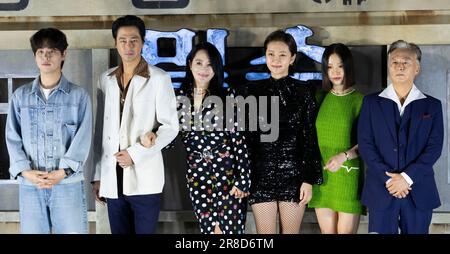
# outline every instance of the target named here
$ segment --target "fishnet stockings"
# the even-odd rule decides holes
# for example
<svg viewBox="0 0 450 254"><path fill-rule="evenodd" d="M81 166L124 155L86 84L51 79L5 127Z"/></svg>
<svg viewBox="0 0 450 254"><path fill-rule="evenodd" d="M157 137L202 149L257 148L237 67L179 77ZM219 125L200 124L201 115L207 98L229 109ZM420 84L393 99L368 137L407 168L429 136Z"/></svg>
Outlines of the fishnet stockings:
<svg viewBox="0 0 450 254"><path fill-rule="evenodd" d="M294 202L279 202L276 201L272 202L266 202L254 204L252 205L252 209L254 216L256 224L257 234L277 234L277 218L278 212L280 217L280 229L279 231L283 234L299 234L301 222L304 214L305 206Z"/></svg>

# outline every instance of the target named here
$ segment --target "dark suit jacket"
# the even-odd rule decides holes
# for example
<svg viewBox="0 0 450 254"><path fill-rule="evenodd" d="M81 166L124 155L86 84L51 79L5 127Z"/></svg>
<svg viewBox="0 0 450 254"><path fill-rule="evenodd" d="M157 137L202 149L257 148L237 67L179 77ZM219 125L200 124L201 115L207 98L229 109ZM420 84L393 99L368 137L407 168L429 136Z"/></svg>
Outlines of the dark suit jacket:
<svg viewBox="0 0 450 254"><path fill-rule="evenodd" d="M405 109L405 115L400 119L397 105L392 100L381 97L376 93L365 97L359 118L358 129L358 141L360 154L367 165L366 176L362 194L362 203L372 210L385 210L395 198L386 190L385 183L389 178L385 173L385 171L399 173L404 172L414 181L410 194L416 207L422 209L434 209L441 205L434 177L433 166L441 154L443 143L443 119L441 102L431 96L411 102ZM396 117L400 120L400 124L396 121Z"/></svg>

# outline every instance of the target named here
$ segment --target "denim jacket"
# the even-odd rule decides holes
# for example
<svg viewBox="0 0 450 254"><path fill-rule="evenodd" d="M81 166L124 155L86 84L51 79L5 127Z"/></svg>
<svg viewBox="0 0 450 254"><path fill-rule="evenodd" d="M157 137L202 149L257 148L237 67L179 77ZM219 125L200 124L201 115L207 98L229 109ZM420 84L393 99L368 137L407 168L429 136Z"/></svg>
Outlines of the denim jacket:
<svg viewBox="0 0 450 254"><path fill-rule="evenodd" d="M56 170L60 168L71 168L75 173L62 180L61 184L84 180L83 171L90 150L92 135L92 114L90 98L86 90L71 83L62 75L57 88L53 90L46 101L40 89L40 77L36 78L32 83L20 87L14 92L10 101L6 127L6 142L10 159L10 170L11 178L17 178L21 184L33 184L20 175L21 171L32 169L46 171Z"/></svg>

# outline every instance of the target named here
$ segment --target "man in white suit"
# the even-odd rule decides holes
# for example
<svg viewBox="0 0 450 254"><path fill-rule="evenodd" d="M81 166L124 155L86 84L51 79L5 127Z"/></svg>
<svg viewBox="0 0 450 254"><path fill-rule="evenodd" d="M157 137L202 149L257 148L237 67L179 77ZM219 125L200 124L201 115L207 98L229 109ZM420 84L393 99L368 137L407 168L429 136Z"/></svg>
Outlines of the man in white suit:
<svg viewBox="0 0 450 254"><path fill-rule="evenodd" d="M97 200L102 202L106 200L112 234L142 234L155 233L160 209L160 198L164 183L164 167L161 149L167 145L177 136L179 128L176 107L176 99L172 86L170 76L162 70L147 63L141 55L145 34L145 24L139 17L128 15L113 21L112 32L116 47L121 58L121 64L117 67L111 69L102 74L98 83L97 96L97 110L94 147L94 157L96 164L93 188ZM140 144L140 136L155 129L157 136L153 146L146 148Z"/></svg>

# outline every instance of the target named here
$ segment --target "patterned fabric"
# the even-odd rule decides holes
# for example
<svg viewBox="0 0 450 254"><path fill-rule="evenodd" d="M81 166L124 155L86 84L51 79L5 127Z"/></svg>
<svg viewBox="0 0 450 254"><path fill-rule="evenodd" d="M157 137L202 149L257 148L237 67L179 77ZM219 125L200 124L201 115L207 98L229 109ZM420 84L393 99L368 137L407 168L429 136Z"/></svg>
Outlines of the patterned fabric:
<svg viewBox="0 0 450 254"><path fill-rule="evenodd" d="M219 222L219 227L224 234L243 234L245 229L247 198L239 199L229 194L233 186L245 192L249 192L250 182L250 170L248 154L244 136L234 128L230 130L218 131L207 131L209 126L197 126L193 124L196 118L200 121L218 109L212 103L196 112L193 108L193 102L192 107L190 111L192 130L187 131L185 120L186 116L184 111L179 119L183 127L181 134L183 142L187 152L187 171L186 175L187 185L194 211L199 222L202 233L213 233L216 223ZM214 117L211 122L214 128L218 123L219 118ZM186 94L181 90L177 92L180 96Z"/></svg>
<svg viewBox="0 0 450 254"><path fill-rule="evenodd" d="M322 167L326 164L331 157L337 154L350 149L357 144L356 135L357 122L362 103L363 96L360 92L355 91L343 96L338 96L331 93L327 93L320 91L316 96L318 101L322 102L319 111L316 122L318 140L322 158ZM364 210L360 202L360 192L362 188L363 168L363 163L359 157L345 162L337 172L333 172L323 169L324 183L320 186L313 186L313 196L308 207L323 208L329 208L335 211L357 214L363 214Z"/></svg>
<svg viewBox="0 0 450 254"><path fill-rule="evenodd" d="M137 75L141 76L145 78L149 78L150 76L150 74L148 68L148 64L142 56L140 60L140 61L134 70L134 72L133 76L136 75ZM123 68L123 64L121 63L116 69L107 75L110 76L115 75L119 83L122 79L123 73L124 72Z"/></svg>
<svg viewBox="0 0 450 254"><path fill-rule="evenodd" d="M289 77L276 80L272 78L248 85L244 94L256 96L278 96L279 100L279 124L279 135L277 140L273 142L261 142L261 134L266 134L259 129L250 133L251 140L252 180L252 186L249 200L250 204L275 201L299 202L299 190L302 183L318 184L322 183L322 172L320 164L320 157L315 130L316 104L313 93L306 83ZM272 123L270 118L265 119L260 113L259 118L259 127L264 122ZM269 106L267 115L270 116L271 110Z"/></svg>

